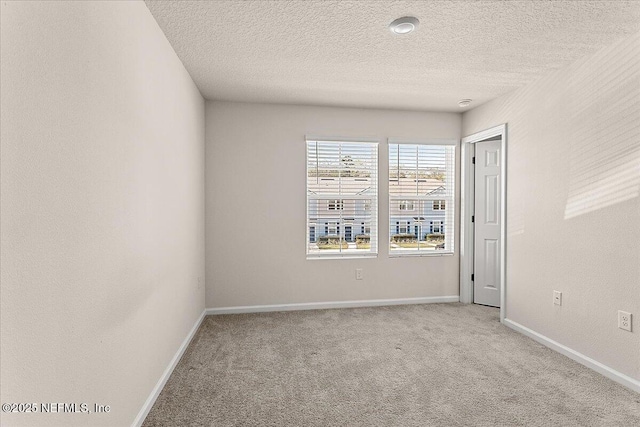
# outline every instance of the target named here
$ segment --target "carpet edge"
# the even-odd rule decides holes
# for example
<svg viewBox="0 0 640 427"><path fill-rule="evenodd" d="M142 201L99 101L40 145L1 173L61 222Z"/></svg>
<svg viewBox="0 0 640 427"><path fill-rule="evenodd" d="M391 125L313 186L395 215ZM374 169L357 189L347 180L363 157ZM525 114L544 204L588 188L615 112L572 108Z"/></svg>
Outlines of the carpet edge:
<svg viewBox="0 0 640 427"><path fill-rule="evenodd" d="M286 311L294 311L324 309L345 308L373 307L399 305L423 304L434 303L448 303L459 302L459 296L453 296L424 297L412 298L386 299L321 302L284 304L243 306L221 307L207 308L205 311L207 315L271 312Z"/></svg>
<svg viewBox="0 0 640 427"><path fill-rule="evenodd" d="M640 381L635 379L612 368L587 356L522 325L507 318L505 318L503 322L506 326L530 338L555 351L608 378L619 384L624 386L640 394Z"/></svg>
<svg viewBox="0 0 640 427"><path fill-rule="evenodd" d="M206 315L206 308L199 316L194 325L185 338L177 350L174 356L161 376L145 402L131 425L133 427L140 427L151 410L161 392L184 353L188 347L204 319Z"/></svg>

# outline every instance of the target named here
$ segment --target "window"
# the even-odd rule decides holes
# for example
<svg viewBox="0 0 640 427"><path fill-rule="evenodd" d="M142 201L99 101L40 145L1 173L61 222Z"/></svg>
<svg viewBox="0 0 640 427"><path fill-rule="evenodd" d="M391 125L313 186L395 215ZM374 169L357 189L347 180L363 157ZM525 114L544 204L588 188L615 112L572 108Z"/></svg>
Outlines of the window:
<svg viewBox="0 0 640 427"><path fill-rule="evenodd" d="M398 221L396 224L396 230L397 234L408 234L410 229L409 222L407 221Z"/></svg>
<svg viewBox="0 0 640 427"><path fill-rule="evenodd" d="M366 223L362 222L364 223L361 223L361 234L366 235L370 235L371 231L370 224Z"/></svg>
<svg viewBox="0 0 640 427"><path fill-rule="evenodd" d="M433 202L433 210L445 210L445 205L446 205L444 200L436 200L434 201Z"/></svg>
<svg viewBox="0 0 640 427"><path fill-rule="evenodd" d="M328 203L328 210L343 210L343 201L341 200L329 200Z"/></svg>
<svg viewBox="0 0 640 427"><path fill-rule="evenodd" d="M408 201L404 200L406 201L401 201L399 205L399 209L405 211L412 211L414 210L414 206L412 201Z"/></svg>
<svg viewBox="0 0 640 427"><path fill-rule="evenodd" d="M425 253L438 250L438 253L452 253L454 238L453 234L455 181L455 145L400 143L389 142L389 207L390 254L406 255Z"/></svg>
<svg viewBox="0 0 640 427"><path fill-rule="evenodd" d="M314 258L344 256L369 256L377 254L377 192L378 144L371 142L358 142L315 140L307 139L307 258Z"/></svg>
<svg viewBox="0 0 640 427"><path fill-rule="evenodd" d="M334 236L338 236L339 230L338 222L330 222L326 224L325 234L327 235Z"/></svg>

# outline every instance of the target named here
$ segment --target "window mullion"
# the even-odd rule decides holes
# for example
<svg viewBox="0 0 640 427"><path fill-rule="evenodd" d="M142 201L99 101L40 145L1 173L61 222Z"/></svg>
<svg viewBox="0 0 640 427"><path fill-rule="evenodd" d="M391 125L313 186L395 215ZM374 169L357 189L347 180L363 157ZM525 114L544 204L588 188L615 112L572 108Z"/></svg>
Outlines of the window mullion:
<svg viewBox="0 0 640 427"><path fill-rule="evenodd" d="M339 219L337 227L338 242L339 248L339 252L342 253L342 239L341 234L344 230L343 215L343 210L344 206L342 196L342 165L343 167L342 158L342 144L339 144L338 149L338 193L340 197L337 201L341 209L339 211Z"/></svg>
<svg viewBox="0 0 640 427"><path fill-rule="evenodd" d="M420 146L416 145L416 154L415 173L416 191L416 195L420 195L419 188L419 178L418 174L419 170L419 147Z"/></svg>

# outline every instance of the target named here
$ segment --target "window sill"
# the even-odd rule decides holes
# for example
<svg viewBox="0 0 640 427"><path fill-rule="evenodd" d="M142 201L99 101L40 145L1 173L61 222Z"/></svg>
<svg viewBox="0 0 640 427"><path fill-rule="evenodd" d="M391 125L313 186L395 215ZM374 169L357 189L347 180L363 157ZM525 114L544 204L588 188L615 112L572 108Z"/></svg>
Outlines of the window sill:
<svg viewBox="0 0 640 427"><path fill-rule="evenodd" d="M389 253L389 258L413 257L439 257L452 256L456 254L453 252L445 252L427 253L423 253L399 252L394 253Z"/></svg>
<svg viewBox="0 0 640 427"><path fill-rule="evenodd" d="M377 258L379 254L368 254L364 255L347 255L341 256L337 255L315 256L306 256L306 260L312 261L321 260L333 260L354 259L358 259Z"/></svg>

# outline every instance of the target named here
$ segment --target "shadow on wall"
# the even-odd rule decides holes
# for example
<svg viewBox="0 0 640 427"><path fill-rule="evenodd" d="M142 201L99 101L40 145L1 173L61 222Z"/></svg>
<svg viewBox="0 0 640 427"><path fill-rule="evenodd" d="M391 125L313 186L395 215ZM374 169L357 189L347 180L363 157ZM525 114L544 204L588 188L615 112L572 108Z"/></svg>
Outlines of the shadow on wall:
<svg viewBox="0 0 640 427"><path fill-rule="evenodd" d="M623 43L616 49L609 51L600 58L576 70L575 78L571 80L571 129L575 129L575 134L571 136L570 183L564 218L569 219L640 196L640 43ZM629 58L621 68L610 64L620 63L613 60L617 57ZM596 68L592 67L593 63L602 64ZM615 87L610 87L611 82L615 82Z"/></svg>

